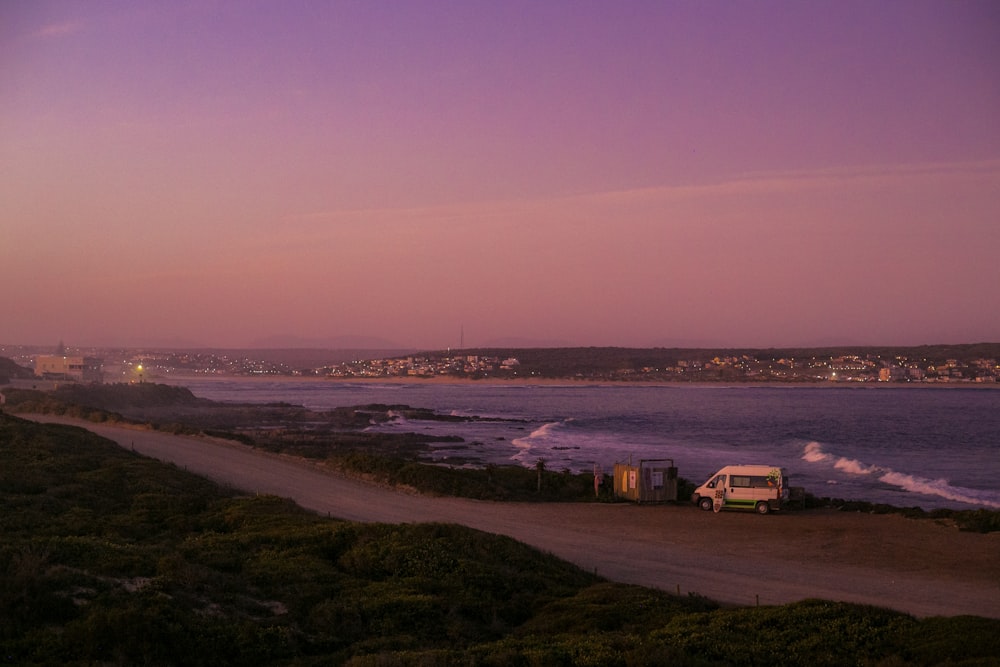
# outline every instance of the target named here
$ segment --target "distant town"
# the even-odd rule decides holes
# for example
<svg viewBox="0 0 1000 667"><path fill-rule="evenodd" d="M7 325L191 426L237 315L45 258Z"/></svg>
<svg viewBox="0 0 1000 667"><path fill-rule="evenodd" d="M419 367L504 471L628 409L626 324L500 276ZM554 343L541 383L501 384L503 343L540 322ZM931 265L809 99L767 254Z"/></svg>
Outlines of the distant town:
<svg viewBox="0 0 1000 667"><path fill-rule="evenodd" d="M560 380L600 382L857 383L886 383L997 384L1000 373L1000 344L986 344L897 348L815 348L776 350L733 350L597 348L556 348L457 350L395 354L386 351L342 350L124 350L67 348L61 344L50 348L0 345L0 356L13 362L0 369L0 379L93 382L163 382L188 377L276 377L357 380L369 379Z"/></svg>

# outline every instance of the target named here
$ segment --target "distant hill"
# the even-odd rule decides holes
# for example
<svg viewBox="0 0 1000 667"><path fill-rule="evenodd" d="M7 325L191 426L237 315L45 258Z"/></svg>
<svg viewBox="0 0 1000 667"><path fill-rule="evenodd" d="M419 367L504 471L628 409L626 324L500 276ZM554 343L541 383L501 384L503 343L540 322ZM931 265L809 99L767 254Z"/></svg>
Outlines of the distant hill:
<svg viewBox="0 0 1000 667"><path fill-rule="evenodd" d="M81 384L69 383L60 386L51 393L53 397L66 403L79 405L113 411L121 411L130 408L174 406L212 405L211 401L197 397L186 387L162 385L153 383L131 384Z"/></svg>
<svg viewBox="0 0 1000 667"><path fill-rule="evenodd" d="M544 377L568 377L580 373L598 373L630 368L674 366L679 360L707 361L717 357L748 356L759 359L775 359L790 358L803 359L845 356L874 357L886 359L901 357L939 362L954 359L963 362L984 358L1000 359L1000 343L979 343L954 345L928 345L913 347L869 346L817 348L639 348L611 347L523 348L483 348L460 350L461 354L485 356L516 357L524 368L530 368Z"/></svg>
<svg viewBox="0 0 1000 667"><path fill-rule="evenodd" d="M0 357L0 384L5 384L12 379L30 379L34 377L34 373L32 369L26 368L20 365L8 358L4 357Z"/></svg>

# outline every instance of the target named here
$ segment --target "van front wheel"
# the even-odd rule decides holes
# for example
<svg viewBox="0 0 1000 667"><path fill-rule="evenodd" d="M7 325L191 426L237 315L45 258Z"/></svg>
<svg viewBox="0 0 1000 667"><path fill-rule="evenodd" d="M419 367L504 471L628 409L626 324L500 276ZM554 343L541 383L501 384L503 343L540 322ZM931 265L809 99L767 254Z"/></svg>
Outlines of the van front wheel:
<svg viewBox="0 0 1000 667"><path fill-rule="evenodd" d="M768 503L763 501L761 501L756 504L755 509L758 514L765 515L769 513L770 509Z"/></svg>
<svg viewBox="0 0 1000 667"><path fill-rule="evenodd" d="M711 511L713 508L713 502L712 498L708 497L701 497L698 504L701 509L707 511Z"/></svg>

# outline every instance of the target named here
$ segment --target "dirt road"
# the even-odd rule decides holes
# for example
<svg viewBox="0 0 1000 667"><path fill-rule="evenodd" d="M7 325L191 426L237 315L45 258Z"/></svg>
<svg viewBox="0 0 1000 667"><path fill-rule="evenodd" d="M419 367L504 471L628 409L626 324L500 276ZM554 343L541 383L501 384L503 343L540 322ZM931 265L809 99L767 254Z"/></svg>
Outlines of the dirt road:
<svg viewBox="0 0 1000 667"><path fill-rule="evenodd" d="M611 580L643 585L683 594L694 592L722 602L744 605L788 603L810 597L887 606L919 616L971 614L1000 619L1000 533L972 534L929 520L912 520L893 515L873 515L814 510L761 516L747 513L705 513L691 506L640 506L628 504L541 504L485 502L451 498L432 498L383 488L331 473L305 461L264 454L234 443L59 419L88 429L125 447L243 490L289 497L305 508L340 519L370 522L449 522L515 538ZM35 416L39 421L58 421L51 416Z"/></svg>

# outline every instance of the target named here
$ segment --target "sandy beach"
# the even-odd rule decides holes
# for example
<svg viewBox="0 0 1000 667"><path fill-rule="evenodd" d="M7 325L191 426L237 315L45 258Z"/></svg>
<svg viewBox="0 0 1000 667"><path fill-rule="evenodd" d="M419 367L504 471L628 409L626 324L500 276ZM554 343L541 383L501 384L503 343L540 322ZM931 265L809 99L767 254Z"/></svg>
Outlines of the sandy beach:
<svg viewBox="0 0 1000 667"><path fill-rule="evenodd" d="M919 616L968 614L1000 618L1000 533L982 534L961 532L944 522L825 510L792 511L764 516L740 513L705 513L689 505L575 504L496 503L453 498L433 498L382 487L332 473L314 462L263 453L228 441L176 436L157 432L43 416L34 419L76 424L138 452L251 493L265 493L291 498L303 507L331 517L366 522L448 522L509 536L556 555L611 580L654 587L684 595L693 593L736 605L781 604L808 598L822 598L888 607Z"/></svg>

